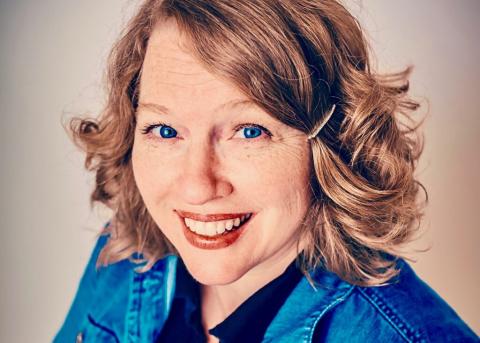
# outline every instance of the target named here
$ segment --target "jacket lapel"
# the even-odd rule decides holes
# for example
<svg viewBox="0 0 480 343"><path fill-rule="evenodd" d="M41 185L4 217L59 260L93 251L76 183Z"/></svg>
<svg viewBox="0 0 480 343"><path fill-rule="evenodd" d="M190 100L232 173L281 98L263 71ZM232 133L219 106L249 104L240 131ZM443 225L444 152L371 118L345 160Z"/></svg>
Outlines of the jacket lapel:
<svg viewBox="0 0 480 343"><path fill-rule="evenodd" d="M128 338L134 337L138 337L138 340L126 340L129 342L135 342L150 343L155 341L168 317L171 307L174 295L175 288L177 257L173 256L168 256L160 261L147 273L145 273L144 278L134 283L133 291L131 292L130 307L127 315L126 324L127 328L126 333Z"/></svg>
<svg viewBox="0 0 480 343"><path fill-rule="evenodd" d="M134 270L138 266L126 260L98 271L106 274L98 279L104 285L97 285L101 289L108 290L100 293L101 297L93 301L93 305L88 316L90 323L111 336L112 341L141 343L154 342L168 315L174 295L177 257L169 256L159 261L148 271L144 273L139 273Z"/></svg>
<svg viewBox="0 0 480 343"><path fill-rule="evenodd" d="M312 278L315 284L315 288L310 284L306 277L303 277L286 301L266 331L264 338L264 342L311 342L316 324L328 311L345 300L353 290L355 286L347 283L334 274L320 268L314 274Z"/></svg>

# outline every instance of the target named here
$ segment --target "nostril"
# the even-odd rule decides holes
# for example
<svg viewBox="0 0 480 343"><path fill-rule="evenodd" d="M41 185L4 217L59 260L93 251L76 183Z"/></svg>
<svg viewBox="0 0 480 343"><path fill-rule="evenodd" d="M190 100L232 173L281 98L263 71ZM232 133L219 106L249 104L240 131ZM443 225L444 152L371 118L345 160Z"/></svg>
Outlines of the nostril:
<svg viewBox="0 0 480 343"><path fill-rule="evenodd" d="M203 176L196 174L198 175L186 175L180 178L178 190L180 196L187 204L194 205L202 205L216 199L229 196L233 191L233 186L230 182L210 176Z"/></svg>

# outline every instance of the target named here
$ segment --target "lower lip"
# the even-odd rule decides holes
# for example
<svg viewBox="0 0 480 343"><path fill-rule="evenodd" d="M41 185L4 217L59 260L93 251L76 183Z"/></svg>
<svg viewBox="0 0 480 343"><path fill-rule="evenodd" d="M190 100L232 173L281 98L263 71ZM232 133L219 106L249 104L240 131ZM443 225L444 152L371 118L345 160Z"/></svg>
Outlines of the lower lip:
<svg viewBox="0 0 480 343"><path fill-rule="evenodd" d="M252 213L251 217L238 228L230 231L226 231L221 234L213 236L208 236L200 235L192 231L187 227L183 218L180 218L183 225L183 232L188 242L192 245L198 248L208 250L212 250L225 248L235 243L239 237L243 234L250 222L253 216Z"/></svg>

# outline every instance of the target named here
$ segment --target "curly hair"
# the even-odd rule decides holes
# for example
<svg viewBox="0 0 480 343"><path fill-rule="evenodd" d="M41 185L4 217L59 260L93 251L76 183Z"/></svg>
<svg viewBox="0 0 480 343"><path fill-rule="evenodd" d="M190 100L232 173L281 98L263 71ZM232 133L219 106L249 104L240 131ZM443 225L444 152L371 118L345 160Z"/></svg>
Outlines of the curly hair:
<svg viewBox="0 0 480 343"><path fill-rule="evenodd" d="M423 214L424 203L419 201L419 190L424 188L413 176L423 145L419 125L411 116L419 105L407 97L409 69L393 74L376 74L370 66L367 43L358 22L339 2L332 0L255 0L234 2L226 0L145 0L114 47L109 58L106 78L108 94L106 105L99 118L74 118L70 123L70 131L74 140L86 153L86 168L96 173L96 184L90 201L103 203L113 210L113 218L104 232L112 235L97 260L101 266L141 254L147 263L141 270L146 271L159 259L175 250L157 226L145 207L133 177L131 159L140 76L150 33L157 21L173 18L192 44L192 52L210 72L232 82L255 103L279 121L308 134L334 104L336 109L327 124L311 142L312 160L310 185L312 194L310 207L301 229L306 242L300 261L304 273L320 265L335 273L348 282L367 286L383 284L398 273L395 260L402 255L402 247L414 237Z"/></svg>

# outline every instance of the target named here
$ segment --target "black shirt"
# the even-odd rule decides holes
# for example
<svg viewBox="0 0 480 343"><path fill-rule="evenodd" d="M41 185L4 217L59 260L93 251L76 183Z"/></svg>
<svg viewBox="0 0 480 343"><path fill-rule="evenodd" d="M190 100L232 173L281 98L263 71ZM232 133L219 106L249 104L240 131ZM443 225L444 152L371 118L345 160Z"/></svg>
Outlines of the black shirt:
<svg viewBox="0 0 480 343"><path fill-rule="evenodd" d="M302 274L293 261L285 272L252 295L221 323L209 330L210 334L215 336L223 343L250 342L261 342L267 328L286 299L301 279ZM177 343L190 342L197 343L207 342L201 323L200 286L188 272L183 262L179 258L176 280L176 288L172 306L169 316L156 343L173 342Z"/></svg>

